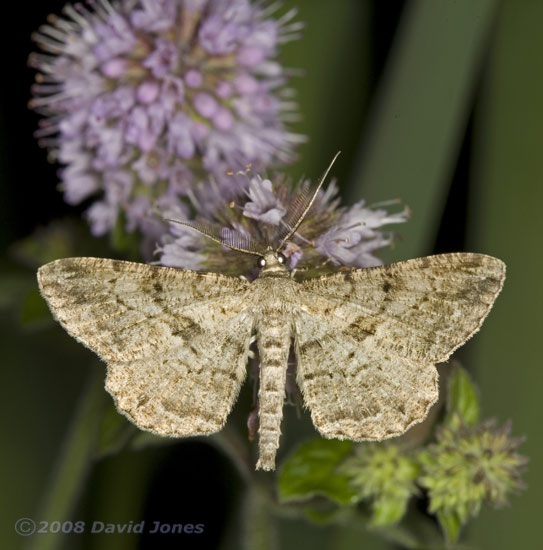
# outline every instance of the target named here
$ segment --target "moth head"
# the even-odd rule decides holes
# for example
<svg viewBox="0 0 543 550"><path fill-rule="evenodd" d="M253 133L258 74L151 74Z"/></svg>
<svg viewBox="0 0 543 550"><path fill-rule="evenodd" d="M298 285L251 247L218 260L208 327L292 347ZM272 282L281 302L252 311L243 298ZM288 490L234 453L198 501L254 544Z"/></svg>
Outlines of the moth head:
<svg viewBox="0 0 543 550"><path fill-rule="evenodd" d="M263 256L258 259L257 264L258 268L262 270L262 272L276 272L280 271L282 272L287 270L286 266L287 260L285 256L281 253L274 250L270 246L266 251Z"/></svg>

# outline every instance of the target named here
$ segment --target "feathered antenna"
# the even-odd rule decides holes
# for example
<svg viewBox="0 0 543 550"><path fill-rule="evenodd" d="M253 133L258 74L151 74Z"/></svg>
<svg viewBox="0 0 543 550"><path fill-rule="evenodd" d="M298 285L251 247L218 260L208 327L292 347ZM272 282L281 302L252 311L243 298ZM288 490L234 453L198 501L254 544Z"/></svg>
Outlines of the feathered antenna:
<svg viewBox="0 0 543 550"><path fill-rule="evenodd" d="M264 253L258 249L251 237L235 230L217 225L208 223L180 221L178 220L163 218L166 221L186 226L198 232L219 244L227 247L233 250L264 258ZM334 157L323 175L320 179L316 188L311 194L308 190L304 190L294 198L293 202L289 208L282 221L284 228L276 238L281 241L274 251L278 252L284 245L294 234L306 216L314 202L318 193L336 160L340 153L339 151Z"/></svg>
<svg viewBox="0 0 543 550"><path fill-rule="evenodd" d="M286 235L279 235L280 242L276 249L277 253L294 234L308 213L315 200L318 193L341 151L337 152L325 172L320 179L318 185L312 194L305 190L295 197L285 216L282 221L285 225Z"/></svg>
<svg viewBox="0 0 543 550"><path fill-rule="evenodd" d="M233 250L253 255L264 258L264 254L255 249L255 245L251 237L229 228L207 223L191 222L182 221L164 218L165 221L174 223L188 227L202 234L217 243L225 246Z"/></svg>

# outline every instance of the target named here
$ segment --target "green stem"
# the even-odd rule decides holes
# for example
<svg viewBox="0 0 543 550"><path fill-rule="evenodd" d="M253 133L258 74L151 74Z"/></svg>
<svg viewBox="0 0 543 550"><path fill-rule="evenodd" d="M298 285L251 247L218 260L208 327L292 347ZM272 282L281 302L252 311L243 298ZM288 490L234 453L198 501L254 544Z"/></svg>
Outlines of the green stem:
<svg viewBox="0 0 543 550"><path fill-rule="evenodd" d="M237 522L239 529L235 530L242 533L236 544L241 548L247 550L274 550L278 548L279 535L273 511L273 487L270 482L268 474L256 472L254 462L248 450L248 446L231 427L227 426L220 432L211 437L209 441L222 451L234 464L244 484L244 490L243 501Z"/></svg>
<svg viewBox="0 0 543 550"><path fill-rule="evenodd" d="M95 365L86 384L76 412L61 449L55 471L52 476L50 486L44 497L37 516L40 520L52 522L57 521L62 522L70 519L71 514L81 492L93 459L104 405L103 372ZM28 548L34 550L54 550L62 546L63 538L60 534L38 534L28 539Z"/></svg>
<svg viewBox="0 0 543 550"><path fill-rule="evenodd" d="M251 483L246 485L245 497L245 501L242 508L242 533L241 548L245 550L275 550L279 548L279 534L276 522L270 506L269 507L270 498L267 487L255 480Z"/></svg>

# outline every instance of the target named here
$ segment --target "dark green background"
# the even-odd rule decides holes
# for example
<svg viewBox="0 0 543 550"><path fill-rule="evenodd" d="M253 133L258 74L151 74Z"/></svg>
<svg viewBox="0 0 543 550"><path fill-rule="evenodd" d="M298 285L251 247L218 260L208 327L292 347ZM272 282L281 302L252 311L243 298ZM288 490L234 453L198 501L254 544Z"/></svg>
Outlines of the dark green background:
<svg viewBox="0 0 543 550"><path fill-rule="evenodd" d="M383 256L388 262L437 252L466 250L494 255L505 261L509 271L504 290L481 332L457 354L480 387L484 416L513 421L513 433L528 438L520 450L530 457L526 492L511 499L511 507L500 511L485 509L466 531L465 543L483 549L538 548L541 493L541 331L541 251L543 196L543 2L536 0L423 0L402 2L390 0L287 0L285 8L297 5L307 25L303 39L285 47L282 58L287 66L303 68L305 76L292 80L304 119L296 128L311 138L300 150L300 161L289 172L317 178L337 150L344 151L334 168L347 203L364 198L370 203L399 197L412 211L410 223L395 227L402 240ZM26 323L19 304L33 287L33 268L18 261L12 244L54 218L79 213L65 205L56 190L56 167L48 164L31 135L38 119L26 109L33 74L24 66L32 46L28 37L49 12L58 12L63 2L45 1L37 5L4 5L3 74L0 128L0 238L3 254L0 278L2 390L0 417L2 421L0 543L3 548L20 548L22 540L14 534L13 523L19 516L37 519L69 429L82 405L98 412L110 402L100 388L105 367L51 322ZM98 461L87 473L74 518L117 522L149 517L165 521L204 522L210 527L200 539L142 541L140 547L239 548L249 521L261 526L242 492L243 482L225 457L206 443L191 442L117 455ZM320 528L284 517L259 535L279 538L281 548L392 548L363 529ZM71 538L65 548L138 548L136 536ZM307 416L301 422L288 410L280 459L296 444L296 438L312 435ZM249 401L246 390L234 413L233 422L242 427ZM84 456L89 435L81 425L76 450ZM82 240L76 254L89 255L88 241Z"/></svg>

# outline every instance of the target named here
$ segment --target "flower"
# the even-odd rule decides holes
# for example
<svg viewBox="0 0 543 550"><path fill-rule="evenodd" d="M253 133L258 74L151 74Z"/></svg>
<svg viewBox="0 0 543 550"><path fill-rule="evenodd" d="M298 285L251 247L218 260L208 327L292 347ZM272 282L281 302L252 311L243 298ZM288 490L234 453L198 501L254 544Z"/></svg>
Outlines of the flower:
<svg viewBox="0 0 543 550"><path fill-rule="evenodd" d="M364 206L365 201L360 201L344 212L337 223L316 239L315 243L317 252L330 258L333 263L359 267L368 267L376 265L381 265L381 261L372 254L375 250L391 244L392 238L390 234L386 235L377 230L381 226L394 223L401 223L407 220L408 210L389 215L384 209L373 210Z"/></svg>
<svg viewBox="0 0 543 550"><path fill-rule="evenodd" d="M418 483L428 490L430 499L430 512L443 516L453 516L463 525L469 518L477 515L483 502L502 508L507 502L508 493L520 491L525 486L520 475L527 461L526 457L517 454L517 448L524 438L510 438L510 423L505 424L502 428L497 428L494 420L488 420L475 427L463 426L457 430L444 426L437 432L437 441L421 454L422 473Z"/></svg>
<svg viewBox="0 0 543 550"><path fill-rule="evenodd" d="M311 209L298 230L280 251L289 259L289 267L299 269L302 278L335 270L338 264L359 267L381 265L381 261L373 255L376 249L391 243L392 236L381 231L383 225L407 221L408 209L390 215L383 209L374 210L360 202L349 208L341 206L336 196L339 188L333 183L325 190L320 190ZM197 217L197 222L204 224L214 223L219 235L224 229L233 230L264 250L268 244L277 244L277 235L297 221L292 207L310 196L310 182L302 179L295 186L284 175L277 173L270 177L262 177L249 170L230 175L233 181L230 188L237 189L230 202L223 200L211 215ZM194 230L182 225L172 224L170 233L164 237L159 249L162 264L174 267L200 269L254 277L257 272L253 257L234 252L198 234ZM169 209L166 218L182 221L188 219L182 214ZM194 265L193 250L199 250L201 263ZM186 264L188 254L192 262Z"/></svg>
<svg viewBox="0 0 543 550"><path fill-rule="evenodd" d="M361 499L371 499L373 512L371 523L375 526L383 526L397 522L403 517L410 497L418 492L415 481L420 469L416 461L398 444L386 442L359 445L356 450L356 454L345 461L340 468L341 472L349 477L351 486L357 490Z"/></svg>
<svg viewBox="0 0 543 550"><path fill-rule="evenodd" d="M301 24L291 21L297 11L291 10L276 21L270 17L277 4L264 7L260 1L252 4L247 0L118 0L89 0L86 4L66 5L63 18L52 15L33 37L44 53L31 54L29 64L39 70L30 105L44 117L36 134L64 166L60 173L66 202L74 205L92 197L94 201L86 212L95 236L110 232L122 214L128 231L139 230L149 239L158 240L166 225L149 221L151 207L160 210L190 196L205 208L215 208L213 186L219 186L223 200L231 191L232 179L225 176L226 170L250 163L260 167L293 160L294 147L304 138L288 131L283 122L286 110L295 108L294 103L281 100L286 72L275 59L280 44L298 37Z"/></svg>
<svg viewBox="0 0 543 550"><path fill-rule="evenodd" d="M272 191L272 183L269 179L262 180L258 175L250 180L249 184L248 193L251 201L245 203L243 213L244 216L258 220L271 225L279 225L280 220L286 213L286 209Z"/></svg>

